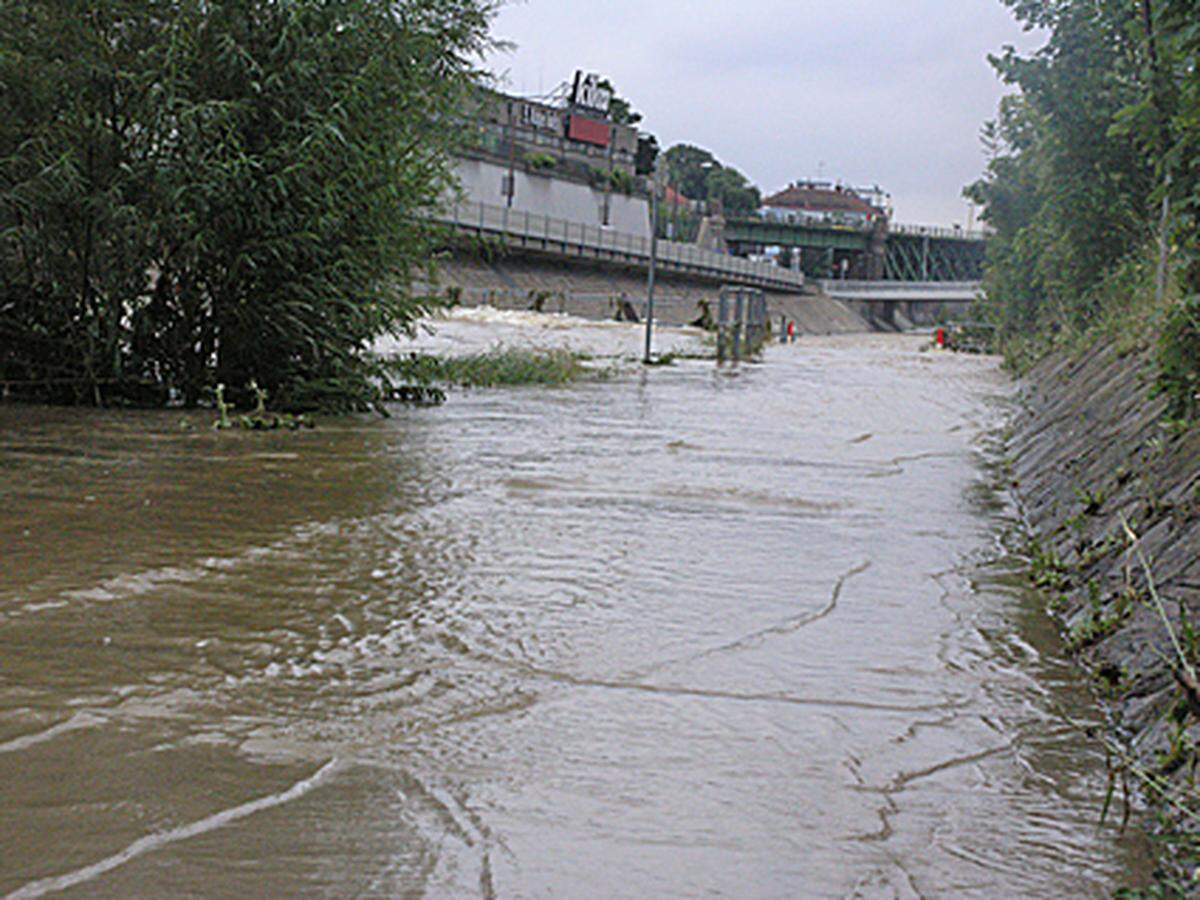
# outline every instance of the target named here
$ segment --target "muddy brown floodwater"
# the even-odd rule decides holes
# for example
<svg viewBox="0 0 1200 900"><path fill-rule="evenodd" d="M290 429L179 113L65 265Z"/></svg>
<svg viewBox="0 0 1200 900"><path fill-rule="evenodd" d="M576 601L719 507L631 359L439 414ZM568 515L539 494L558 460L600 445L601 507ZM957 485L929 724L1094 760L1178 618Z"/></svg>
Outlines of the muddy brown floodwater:
<svg viewBox="0 0 1200 900"><path fill-rule="evenodd" d="M1099 825L1105 762L1062 716L1094 722L1093 702L998 541L1012 514L990 485L985 444L1009 387L992 360L921 353L914 337L807 338L731 375L694 361L598 384L455 394L443 409L396 409L394 418L333 422L304 434L213 434L206 417L177 414L0 408L0 895L666 897L1104 896L1145 870L1140 846ZM572 340L640 340L635 328L575 325ZM445 327L466 342L495 331L462 321Z"/></svg>

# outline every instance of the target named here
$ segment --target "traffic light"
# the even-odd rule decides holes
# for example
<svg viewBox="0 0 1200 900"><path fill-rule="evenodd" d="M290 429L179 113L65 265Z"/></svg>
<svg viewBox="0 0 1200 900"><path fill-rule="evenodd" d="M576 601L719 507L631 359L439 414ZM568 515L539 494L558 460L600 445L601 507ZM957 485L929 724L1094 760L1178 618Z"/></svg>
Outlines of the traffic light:
<svg viewBox="0 0 1200 900"><path fill-rule="evenodd" d="M659 147L656 137L652 135L639 135L635 161L635 170L637 175L648 175L653 173L657 156L659 152Z"/></svg>

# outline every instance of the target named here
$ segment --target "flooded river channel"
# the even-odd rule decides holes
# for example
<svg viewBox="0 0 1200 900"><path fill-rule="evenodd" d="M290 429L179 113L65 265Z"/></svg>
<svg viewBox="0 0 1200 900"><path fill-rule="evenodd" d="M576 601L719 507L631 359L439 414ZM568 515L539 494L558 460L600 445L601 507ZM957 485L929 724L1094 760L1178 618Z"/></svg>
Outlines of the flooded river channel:
<svg viewBox="0 0 1200 900"><path fill-rule="evenodd" d="M302 434L213 433L209 415L0 408L0 895L156 896L815 897L1106 896L1141 870L1138 847L1098 824L1105 786L1104 759L1062 717L1096 721L1090 697L998 543L1012 513L990 486L985 445L1009 386L993 360L921 352L919 337L805 338L731 374L699 360L560 389L526 388L454 393L441 409L395 408L393 418L327 422ZM517 337L635 352L636 327L530 320L448 322L431 341L452 348Z"/></svg>

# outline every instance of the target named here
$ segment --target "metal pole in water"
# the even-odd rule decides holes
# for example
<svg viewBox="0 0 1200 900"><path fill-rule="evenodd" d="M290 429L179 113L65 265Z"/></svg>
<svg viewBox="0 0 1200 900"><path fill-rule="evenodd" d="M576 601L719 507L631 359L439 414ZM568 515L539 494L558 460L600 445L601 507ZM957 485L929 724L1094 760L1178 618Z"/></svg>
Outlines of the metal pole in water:
<svg viewBox="0 0 1200 900"><path fill-rule="evenodd" d="M651 180L651 221L650 254L647 284L647 303L644 364L651 364L652 333L654 316L654 296L657 256L657 234L658 214L657 191L658 186L656 177L652 173Z"/></svg>
<svg viewBox="0 0 1200 900"><path fill-rule="evenodd" d="M725 290L722 290L719 296L718 307L717 338L717 360L719 365L724 362L728 313L728 299Z"/></svg>
<svg viewBox="0 0 1200 900"><path fill-rule="evenodd" d="M746 323L745 328L742 332L742 355L748 360L754 351L754 339L757 322L758 307L753 290L746 290Z"/></svg>
<svg viewBox="0 0 1200 900"><path fill-rule="evenodd" d="M765 298L760 295L755 299L755 313L756 331L755 335L756 341L761 338L763 343L765 344L768 328L768 319L765 301Z"/></svg>
<svg viewBox="0 0 1200 900"><path fill-rule="evenodd" d="M743 326L741 331L742 337L742 351L741 355L744 359L749 356L750 341L753 325L753 299L751 294L747 291L744 298L743 315Z"/></svg>
<svg viewBox="0 0 1200 900"><path fill-rule="evenodd" d="M738 289L735 295L734 308L733 341L733 358L735 362L740 361L741 355L741 338L743 327L745 312L745 298L742 290Z"/></svg>

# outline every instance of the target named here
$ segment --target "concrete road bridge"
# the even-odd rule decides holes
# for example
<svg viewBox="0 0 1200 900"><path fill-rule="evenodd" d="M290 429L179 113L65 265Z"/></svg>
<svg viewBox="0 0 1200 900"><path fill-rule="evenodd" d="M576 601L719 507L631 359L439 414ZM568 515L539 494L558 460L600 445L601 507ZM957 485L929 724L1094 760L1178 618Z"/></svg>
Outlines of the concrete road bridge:
<svg viewBox="0 0 1200 900"><path fill-rule="evenodd" d="M874 322L893 327L900 325L897 314L916 324L926 324L941 320L950 314L963 311L983 294L980 281L932 281L922 282L826 280L811 282L826 295L846 303Z"/></svg>
<svg viewBox="0 0 1200 900"><path fill-rule="evenodd" d="M474 201L464 201L447 205L434 217L460 234L499 241L507 246L558 256L605 260L643 267L648 265L652 244L648 238L611 229ZM749 286L776 292L800 293L806 284L804 273L770 264L702 249L694 245L659 239L657 243L657 265L663 271L685 274L718 282Z"/></svg>
<svg viewBox="0 0 1200 900"><path fill-rule="evenodd" d="M985 245L983 233L936 227L893 225L886 231L880 228L801 221L791 222L757 218L736 218L725 221L724 240L736 255L750 255L770 246L786 247L802 252L804 268L810 272L821 271L831 276L844 268L852 277L897 281L934 282L957 282L977 280L982 277Z"/></svg>

